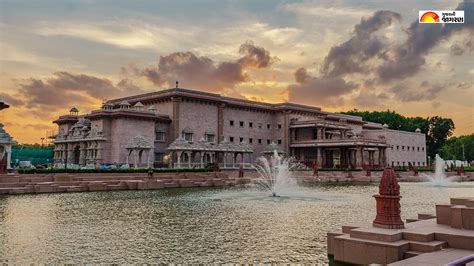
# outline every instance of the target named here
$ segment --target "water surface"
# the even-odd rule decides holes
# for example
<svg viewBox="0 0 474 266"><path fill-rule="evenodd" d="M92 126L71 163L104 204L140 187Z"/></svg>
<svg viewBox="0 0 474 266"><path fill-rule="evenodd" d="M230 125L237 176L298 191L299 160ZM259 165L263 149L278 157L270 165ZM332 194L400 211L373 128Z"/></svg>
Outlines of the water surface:
<svg viewBox="0 0 474 266"><path fill-rule="evenodd" d="M377 185L323 185L306 188L304 193L273 198L259 192L235 188L229 189L175 189L151 191L128 191L4 196L0 198L0 262L21 263L174 263L214 263L277 262L326 263L326 232L338 229L344 224L356 222L371 223L375 216L375 201L372 197L378 190ZM451 187L436 188L424 183L401 183L402 219L415 218L418 213L435 213L434 203L448 203L451 196L474 196L474 183L457 184Z"/></svg>

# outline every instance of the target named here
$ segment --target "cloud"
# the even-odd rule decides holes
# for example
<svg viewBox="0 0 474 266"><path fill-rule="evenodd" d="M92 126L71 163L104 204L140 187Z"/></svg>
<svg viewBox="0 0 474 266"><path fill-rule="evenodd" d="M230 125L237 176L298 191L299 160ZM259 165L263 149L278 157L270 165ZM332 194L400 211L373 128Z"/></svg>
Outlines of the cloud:
<svg viewBox="0 0 474 266"><path fill-rule="evenodd" d="M47 24L43 23L36 31L37 34L43 36L64 36L83 39L89 41L115 46L120 48L137 49L164 47L172 47L173 43L179 40L179 38L184 36L188 37L191 31L183 32L183 31L165 26L161 22L159 27L138 21L134 20L118 21L106 21L99 23L85 23L80 21L75 23L67 22L57 22L54 24Z"/></svg>
<svg viewBox="0 0 474 266"><path fill-rule="evenodd" d="M238 61L243 67L247 67L264 68L268 67L279 59L276 57L272 57L269 51L262 47L254 45L252 41L248 41L241 45L239 49L239 53L245 55L240 59Z"/></svg>
<svg viewBox="0 0 474 266"><path fill-rule="evenodd" d="M398 99L404 102L410 102L426 100L433 100L438 94L440 92L445 89L449 86L447 83L443 84L437 83L433 84L425 80L420 83L416 90L411 86L404 84L400 84L393 86L390 90L394 95Z"/></svg>
<svg viewBox="0 0 474 266"><path fill-rule="evenodd" d="M394 12L381 10L376 12L368 18L362 18L360 23L354 27L354 36L344 43L332 47L325 59L321 70L322 74L328 76L336 77L347 74L361 72L366 72L370 70L364 66L365 62L385 51L385 46L381 40L373 34L381 29L389 26L395 21L400 20L400 14Z"/></svg>
<svg viewBox="0 0 474 266"><path fill-rule="evenodd" d="M458 56L460 56L464 54L471 54L474 50L474 39L472 38L470 39L466 39L461 43L456 43L451 46L450 51L451 55Z"/></svg>
<svg viewBox="0 0 474 266"><path fill-rule="evenodd" d="M0 93L0 100L12 106L20 106L24 104L22 100L18 97L13 96L5 93Z"/></svg>
<svg viewBox="0 0 474 266"><path fill-rule="evenodd" d="M384 103L390 98L388 94L384 93L379 93L368 91L362 91L353 99L356 106L360 106L373 108L374 106L381 107L385 107Z"/></svg>
<svg viewBox="0 0 474 266"><path fill-rule="evenodd" d="M105 98L115 98L121 96L137 94L144 91L137 87L129 80L125 79L114 85L110 80L89 75L71 73L64 71L54 73L52 77L44 79L29 78L22 81L19 85L18 96L23 98L26 106L40 112L45 111L53 111L61 108L79 105L89 105L94 103L94 100L101 100Z"/></svg>
<svg viewBox="0 0 474 266"><path fill-rule="evenodd" d="M466 0L454 8L457 10L464 10L466 15L464 24L422 24L415 20L407 30L408 37L406 41L394 48L392 52L392 58L385 61L382 65L378 67L377 71L379 78L383 81L390 81L398 79L404 79L416 75L426 63L425 57L432 49L455 33L462 31L468 31L470 35L474 34L474 20L468 14L474 13L474 2Z"/></svg>
<svg viewBox="0 0 474 266"><path fill-rule="evenodd" d="M358 85L352 82L346 82L343 78L327 77L326 76L316 77L312 76L307 73L306 69L300 68L295 73L295 79L297 83L288 86L289 101L310 104L318 103L319 104L335 100L339 97L347 94L358 88Z"/></svg>
<svg viewBox="0 0 474 266"><path fill-rule="evenodd" d="M254 45L253 42L247 41L239 47L239 53L243 56L238 59L233 61L225 61L218 63L207 57L203 56L198 56L192 52L176 52L159 58L157 67L146 67L142 69L135 66L130 66L121 70L138 76L144 77L155 85L172 87L176 80L179 80L181 86L209 91L221 91L224 89L232 89L235 85L251 80L246 70L253 68L260 69L267 68L274 64L278 59L271 55L269 51L262 47Z"/></svg>

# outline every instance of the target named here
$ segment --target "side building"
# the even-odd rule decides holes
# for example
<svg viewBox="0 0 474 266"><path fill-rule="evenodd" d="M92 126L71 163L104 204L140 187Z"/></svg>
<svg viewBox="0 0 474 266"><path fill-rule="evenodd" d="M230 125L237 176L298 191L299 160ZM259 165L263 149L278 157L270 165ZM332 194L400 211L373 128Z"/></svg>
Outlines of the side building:
<svg viewBox="0 0 474 266"><path fill-rule="evenodd" d="M107 101L100 109L84 115L79 115L76 108L71 109L69 115L63 115L53 122L59 126L58 134L55 139L55 161L58 167L77 167L81 166L96 167L102 164L127 164L136 167L203 167L209 163L219 163L221 168L237 168L241 166L248 168L259 156L271 154L275 149L282 154L323 167L346 168L360 168L366 165L377 167L386 165L401 166L410 164L420 166L426 165L426 152L425 135L419 132L407 132L390 130L382 125L363 121L360 117L324 112L321 108L290 103L273 104L232 98L215 94L179 88L165 90Z"/></svg>

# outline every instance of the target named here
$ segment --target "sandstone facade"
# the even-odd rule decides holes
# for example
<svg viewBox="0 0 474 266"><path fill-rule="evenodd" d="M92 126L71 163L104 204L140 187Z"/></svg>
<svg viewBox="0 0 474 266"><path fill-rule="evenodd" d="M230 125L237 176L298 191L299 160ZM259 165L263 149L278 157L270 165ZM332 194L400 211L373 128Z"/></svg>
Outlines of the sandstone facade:
<svg viewBox="0 0 474 266"><path fill-rule="evenodd" d="M382 125L364 121L359 117L326 112L317 107L288 103L273 104L230 98L215 94L177 88L107 101L100 109L85 115L78 115L77 110L72 109L69 115L60 116L55 122L60 127L55 142L55 160L57 164L96 167L101 164L127 164L139 167L155 166L188 167L201 167L209 163L219 163L220 167L229 168L248 167L258 157L273 149L321 167L347 168L376 167L391 166L426 165L426 148L425 135L418 132L406 132L390 130ZM133 142L138 137L141 141L142 147Z"/></svg>

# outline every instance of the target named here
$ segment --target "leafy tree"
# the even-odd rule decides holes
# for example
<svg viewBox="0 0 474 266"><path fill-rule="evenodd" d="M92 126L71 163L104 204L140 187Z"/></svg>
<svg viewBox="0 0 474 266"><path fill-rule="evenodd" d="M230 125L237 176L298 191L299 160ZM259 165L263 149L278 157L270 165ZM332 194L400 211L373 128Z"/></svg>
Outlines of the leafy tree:
<svg viewBox="0 0 474 266"><path fill-rule="evenodd" d="M474 160L474 134L469 134L471 135L467 135L456 137L452 137L447 140L441 148L439 152L440 156L445 159L452 160L465 160L470 162Z"/></svg>

